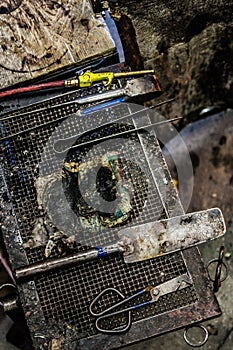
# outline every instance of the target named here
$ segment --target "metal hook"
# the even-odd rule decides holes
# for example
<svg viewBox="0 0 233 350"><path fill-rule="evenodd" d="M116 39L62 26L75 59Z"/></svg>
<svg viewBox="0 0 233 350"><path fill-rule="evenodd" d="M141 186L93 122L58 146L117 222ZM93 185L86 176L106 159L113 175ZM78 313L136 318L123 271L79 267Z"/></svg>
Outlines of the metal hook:
<svg viewBox="0 0 233 350"><path fill-rule="evenodd" d="M107 288L104 290L99 294L97 296L92 302L90 305L89 310L92 315L99 318L97 318L95 323L96 329L100 332L112 334L117 333L124 333L128 331L130 329L132 321L131 312L131 310L127 310L128 312L128 316L127 324L121 327L113 329L104 329L98 324L104 319L112 316L112 313L108 315L104 315L109 311L111 310L116 306L114 305L105 310L101 312L97 313L93 311L93 307L100 298L105 294L110 291L112 291L119 295L121 298L123 300L116 304L120 305L125 303L125 298L123 294L118 290L115 288Z"/></svg>
<svg viewBox="0 0 233 350"><path fill-rule="evenodd" d="M189 345L193 347L200 347L204 345L207 341L209 336L208 330L202 325L193 325L186 327L183 335L185 342ZM192 328L196 328L194 327L199 328L204 331L205 335L204 340L197 343L195 343L191 342L188 338L188 331Z"/></svg>
<svg viewBox="0 0 233 350"><path fill-rule="evenodd" d="M221 246L220 249L219 253L219 257L214 259L210 260L207 265L208 274L210 279L213 283L214 290L215 294L219 289L221 287L221 283L227 278L229 271L228 266L224 263L223 259L224 255L224 246ZM216 278L212 279L209 272L209 266L214 263L217 263L217 265L215 273L215 277ZM223 265L225 269L225 274L221 279L222 268Z"/></svg>

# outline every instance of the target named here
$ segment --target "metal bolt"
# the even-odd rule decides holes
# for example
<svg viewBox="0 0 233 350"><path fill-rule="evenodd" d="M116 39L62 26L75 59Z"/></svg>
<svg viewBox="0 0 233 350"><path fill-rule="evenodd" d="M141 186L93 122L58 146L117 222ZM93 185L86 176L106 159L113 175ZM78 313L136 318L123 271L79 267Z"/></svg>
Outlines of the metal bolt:
<svg viewBox="0 0 233 350"><path fill-rule="evenodd" d="M159 290L160 289L157 288L153 289L153 293L155 297L156 296L159 294Z"/></svg>

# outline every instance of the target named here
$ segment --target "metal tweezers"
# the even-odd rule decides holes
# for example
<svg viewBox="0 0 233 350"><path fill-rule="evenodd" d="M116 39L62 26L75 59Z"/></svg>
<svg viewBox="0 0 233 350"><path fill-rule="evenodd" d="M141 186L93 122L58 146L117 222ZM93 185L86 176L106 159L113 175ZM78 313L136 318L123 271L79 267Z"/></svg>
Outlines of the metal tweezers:
<svg viewBox="0 0 233 350"><path fill-rule="evenodd" d="M132 319L131 312L136 309L157 302L160 297L167 294L175 292L193 285L193 283L190 276L186 273L154 287L155 286L149 286L130 296L126 298L124 296L120 291L114 288L107 288L97 295L90 305L89 310L92 316L96 317L95 325L98 331L104 333L123 333L129 330L132 323ZM114 292L118 294L123 300L116 303L103 311L99 312L94 311L95 307L101 297L110 292ZM126 312L128 313L128 320L126 325L122 326L112 329L105 329L100 326L101 321ZM111 312L113 310L123 305L146 292L149 292L151 296L151 300L146 301L141 303L118 310ZM108 324L112 324L109 321Z"/></svg>

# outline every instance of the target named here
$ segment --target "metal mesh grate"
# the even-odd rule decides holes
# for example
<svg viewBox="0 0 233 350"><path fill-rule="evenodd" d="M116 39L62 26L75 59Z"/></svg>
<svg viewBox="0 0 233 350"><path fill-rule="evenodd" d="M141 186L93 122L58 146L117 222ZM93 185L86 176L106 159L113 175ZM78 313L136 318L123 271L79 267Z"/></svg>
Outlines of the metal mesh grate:
<svg viewBox="0 0 233 350"><path fill-rule="evenodd" d="M37 120L37 116L35 118L37 121L37 131L25 131L31 128L31 122L34 118L34 114L29 114L25 117L24 124L17 118L2 120L2 129L7 130L7 136L11 136L12 129L8 126L14 124L14 129L13 133L24 130L23 135L15 136L3 141L3 149L5 157L7 170L10 168L10 175L8 178L8 184L12 192L12 199L20 230L23 241L26 242L31 235L35 222L35 218L40 216L37 201L37 192L35 186L35 181L38 176L38 167L45 144L48 144L48 153L45 161L41 165L42 172L46 175L55 173L57 171L61 172L61 164L60 159L53 156L50 159L50 154L54 154L53 148L54 140L61 138L65 138L75 134L75 129L79 133L84 132L97 126L115 119L120 115L129 113L128 107L123 108L122 107L114 107L114 113L104 114L103 115L99 112L95 114L95 118L91 115L85 116L80 118L75 114L62 124L62 131L58 130L49 142L49 138L59 124L60 114L63 118L69 114L60 108L53 109L53 113L48 109L36 113L40 113L41 118ZM122 138L114 139L114 146L118 150L119 158L124 159L125 179L131 182L135 191L139 186L141 189L141 195L138 191L134 197L134 224L142 223L147 221L159 219L163 213L162 205L145 158L136 134L131 134L123 138L128 140L126 145L122 144ZM89 230L84 244L89 245L94 243L99 244L104 244L113 240L116 229L107 229L102 228L105 234L100 237L99 241L94 238L100 236L95 234L91 235ZM87 134L80 142L105 135L114 133L117 127L120 132L128 129L127 125L116 125L111 128L107 127L101 129L97 132ZM129 158L133 164L137 164L139 157L147 176L137 178L134 170L134 176L132 177L127 164ZM81 158L87 151L91 150L89 157L96 157L99 155L95 147L85 148L78 152L72 152L67 155L70 160L75 161ZM28 252L29 261L35 263L35 252L31 261L30 256L32 251L31 248ZM144 186L148 186L147 191L142 195L148 197L146 200L141 198ZM43 125L47 122L53 121L53 124ZM132 124L132 121L128 117L127 122ZM38 260L44 257L39 255ZM135 147L137 151L135 154Z"/></svg>
<svg viewBox="0 0 233 350"><path fill-rule="evenodd" d="M95 321L89 312L89 306L93 299L103 290L108 287L113 287L119 290L123 295L128 296L145 287L152 284L155 285L185 273L186 269L180 254L174 254L157 259L134 264L129 266L123 262L121 257L116 256L105 260L95 261L75 267L71 267L62 271L45 275L36 279L36 285L43 311L48 322L54 319L72 326L76 325L79 331L88 335L96 334ZM176 292L175 295L169 295L162 297L156 303L133 312L133 320L135 321L189 304L194 303L197 299L194 287L190 287L183 290ZM100 306L100 310L109 306L117 301L117 296L108 292L101 301ZM126 321L118 317L116 321L118 327ZM146 297L150 299L148 295Z"/></svg>
<svg viewBox="0 0 233 350"><path fill-rule="evenodd" d="M90 115L81 116L74 113L76 109L75 103L65 107L58 106L51 108L50 102L44 104L47 108L37 112L30 112L26 109L8 116L3 116L0 121L2 136L2 148L5 159L3 164L8 186L10 190L13 204L23 242L26 243L31 236L35 223L35 218L40 217L41 213L38 207L38 195L35 183L39 176L52 176L58 172L62 173L61 158L54 156L54 142L61 138L68 138L76 134L86 132L82 138L74 142L78 143L113 133L117 130L121 132L132 128L133 122L131 116L120 123L113 123L120 116L129 114L129 108L126 104L109 109L108 113L96 112L94 117ZM54 320L70 325L75 325L79 332L89 335L97 334L94 321L89 312L89 305L96 295L107 287L115 287L126 296L151 284L158 284L180 275L187 271L181 253L176 253L152 260L128 265L124 263L120 256L113 256L100 261L94 261L43 275L35 278L36 286L44 316L49 324ZM131 184L132 196L132 212L129 218L121 224L110 227L98 227L94 233L92 228L81 225L84 238L77 240L74 251L85 249L90 246L112 242L115 238L120 225L136 225L165 217L163 205L146 158L137 133L132 133L121 138L114 139L114 145L117 150L120 168L122 172L123 179ZM133 317L134 321L153 316L195 302L197 295L193 287L188 288L160 298L158 302L149 307L144 307L134 312ZM66 160L81 163L87 152L92 159L99 156L98 150L92 146L67 152ZM26 249L29 263L40 261L44 259L44 245L36 248ZM157 145L154 138L145 131L142 135L149 147L146 151L152 157L156 152ZM102 303L103 308L116 300L116 296L110 294ZM65 94L65 101L74 99L78 94ZM103 123L112 122L112 127L100 127ZM72 192L70 188L66 188L66 178L63 182L65 192ZM68 175L69 183L76 180L74 175ZM41 163L45 145L47 156ZM77 201L77 197L73 197L71 205ZM70 144L65 141L61 148ZM86 131L97 128L93 133ZM72 231L72 226L70 232L65 232L69 235ZM142 111L142 118L146 117ZM140 166L137 165L140 158ZM59 98L58 103L62 102Z"/></svg>

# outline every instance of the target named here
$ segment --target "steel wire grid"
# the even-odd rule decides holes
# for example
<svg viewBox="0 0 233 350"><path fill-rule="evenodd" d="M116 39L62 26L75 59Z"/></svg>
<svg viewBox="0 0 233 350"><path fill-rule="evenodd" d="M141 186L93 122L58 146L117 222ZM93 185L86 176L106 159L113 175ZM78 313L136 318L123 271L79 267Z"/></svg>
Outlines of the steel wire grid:
<svg viewBox="0 0 233 350"><path fill-rule="evenodd" d="M112 256L100 261L94 261L68 268L50 272L34 278L37 292L44 317L49 326L54 320L60 324L75 326L77 330L85 336L89 336L97 333L93 320L88 309L93 298L105 288L110 286L116 288L126 296L151 284L158 284L180 275L187 271L185 263L180 253L174 253L167 256L128 265L124 263L121 256ZM74 106L70 105L69 108L49 108L40 112L31 113L23 118L9 118L1 120L2 135L9 138L2 141L3 154L5 158L3 165L8 186L23 242L27 241L31 234L36 219L40 214L37 203L37 192L35 186L35 180L38 176L38 167L45 144L48 144L48 149L52 150L53 143L59 135L58 131L49 142L50 136L60 124L59 118L67 116L74 112ZM119 138L115 141L122 169L124 178L132 183L136 194L133 198L133 210L132 217L124 224L133 225L159 219L166 216L164 210L162 202L136 132L126 137L128 147L123 147ZM115 108L107 114L100 111L95 116L91 115L80 117L74 114L72 118L64 122L63 133L59 136L65 138L73 135L77 127L77 121L83 121L78 126L79 133L100 126L103 122L112 121L113 126L110 132L108 128L103 128L94 133L87 134L81 141L90 139L94 136L101 136L115 130L128 130L132 124L131 118L119 124L114 124L114 120L120 115L129 113L129 108L125 104L125 108L121 106ZM194 303L198 298L193 285L185 289L163 297L156 303L133 312L133 322L179 308L185 305ZM101 228L100 233L96 236L87 229L85 239L80 246L78 241L75 250L86 249L85 245L90 246L112 242L119 227ZM44 246L32 249L26 249L27 256L30 264L44 259ZM59 169L60 163L49 156L42 165L42 172L52 174ZM158 151L158 144L153 136L144 132L145 141L150 147L147 151L150 157ZM97 154L94 147L68 153L67 159L76 160L83 156L87 150L91 150L91 154L94 158ZM131 162L137 161L136 152L141 160L145 174L141 175L137 168L133 171ZM100 308L105 307L117 300L116 296L110 295L103 298ZM124 315L122 319L113 320L117 325L122 324L126 321ZM20 131L24 132L17 136L10 136ZM27 130L36 126L35 130Z"/></svg>
<svg viewBox="0 0 233 350"><path fill-rule="evenodd" d="M126 104L125 111L122 106L114 108L114 113L104 114L100 112L96 113L94 119L92 115L82 117L82 124L77 125L78 118L75 114L64 123L61 137L59 131L55 137L48 141L49 137L59 125L57 121L62 112L63 117L66 113L59 108L53 110L52 118L49 110L40 112L41 116L37 124L37 133L33 130L29 132L25 131L24 133L3 142L3 148L6 164L6 168L11 171L8 180L8 185L12 192L12 199L19 226L22 239L25 243L31 235L35 222L35 218L40 216L37 203L37 192L35 186L35 181L38 176L38 165L41 159L41 155L45 144L49 143L49 150L53 154L53 142L58 137L66 138L74 134L74 130L78 130L79 133L89 129L93 129L101 123L116 119L119 113L130 113ZM121 145L122 140L118 138L114 143L119 155L119 158L123 160L126 166L125 175L125 179L131 181L136 192L133 197L134 215L135 219L134 224L142 223L164 217L164 213L162 209L162 205L145 158L136 134L132 134L127 137L127 148ZM107 134L127 130L127 125L113 125L112 129L106 128L97 132L89 133L78 142L88 141L94 137L97 138ZM49 158L49 152L45 161L41 166L42 171L47 175L60 170L60 160L55 158ZM90 237L84 243L87 245L93 244L93 238L96 244L104 244L112 242L114 233L117 229L104 230L106 235L102 235L99 241L89 232ZM129 160L136 165L139 157L143 164L143 168L146 172L146 177L136 176L134 170L134 176L132 179L130 168L127 164ZM10 123L9 119L2 121L2 130L7 130L7 136L12 134L12 129L8 128L14 121L14 133L22 130L21 121L17 118L13 118ZM72 161L81 159L89 148L77 153L73 152L67 155L68 159ZM29 114L23 125L24 131L31 128L31 119L33 115ZM89 157L96 157L99 155L94 146ZM31 249L27 253L30 263L36 260L30 261ZM43 125L48 121L54 121L54 124ZM137 157L135 160L135 144L137 148ZM144 193L140 193L137 189L139 186ZM131 122L129 117L126 122ZM142 199L142 194L147 199ZM41 255L38 259L42 259Z"/></svg>
<svg viewBox="0 0 233 350"><path fill-rule="evenodd" d="M104 289L109 287L113 287L121 291L123 295L128 296L145 287L152 284L155 285L173 278L187 272L180 254L174 254L168 256L155 259L159 261L149 260L142 263L136 263L131 266L125 264L120 256L116 256L105 260L95 262L93 261L87 264L82 264L77 267L73 267L57 272L51 272L41 277L36 278L35 282L43 312L48 324L54 320L70 326L76 326L79 332L90 336L98 333L95 327L95 319L89 314L89 306L93 299ZM152 316L193 303L197 300L197 295L193 286L190 286L171 295L167 295L160 298L157 303L133 311L133 321L137 321ZM101 298L98 311L105 309L109 306L118 301L118 296L113 293L107 293ZM111 319L111 327L123 326L126 321L125 315ZM139 301L142 302L151 298L148 294L133 302ZM102 326L109 328L110 320L106 320Z"/></svg>

